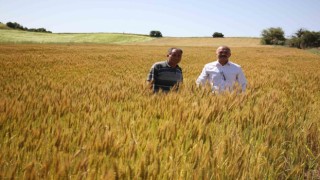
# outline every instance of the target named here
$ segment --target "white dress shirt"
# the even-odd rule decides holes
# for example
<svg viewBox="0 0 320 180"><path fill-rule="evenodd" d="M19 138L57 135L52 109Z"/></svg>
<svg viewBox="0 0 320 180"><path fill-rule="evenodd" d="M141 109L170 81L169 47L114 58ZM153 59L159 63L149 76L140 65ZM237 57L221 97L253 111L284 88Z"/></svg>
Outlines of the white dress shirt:
<svg viewBox="0 0 320 180"><path fill-rule="evenodd" d="M241 87L243 92L245 91L247 82L243 72L240 66L240 65L234 63L229 61L223 66L218 61L214 61L205 65L200 75L196 81L197 84L200 85L204 86L207 80L210 84L211 84L213 93L214 92L222 92L226 90L233 91L236 80L237 81Z"/></svg>

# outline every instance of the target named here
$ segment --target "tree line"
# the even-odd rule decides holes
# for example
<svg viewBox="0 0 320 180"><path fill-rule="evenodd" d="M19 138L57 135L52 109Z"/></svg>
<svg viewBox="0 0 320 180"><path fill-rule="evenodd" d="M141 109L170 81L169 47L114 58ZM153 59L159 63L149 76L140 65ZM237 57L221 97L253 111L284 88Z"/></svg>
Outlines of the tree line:
<svg viewBox="0 0 320 180"><path fill-rule="evenodd" d="M273 27L266 29L262 30L261 35L261 44L268 45L280 45L299 48L302 49L309 48L320 47L320 31L316 32L301 28L289 38L285 38L284 34L285 34L281 27ZM154 30L150 32L149 36L154 37L162 37L162 33L159 31ZM223 38L224 34L220 32L214 32L212 35L213 38Z"/></svg>
<svg viewBox="0 0 320 180"><path fill-rule="evenodd" d="M49 31L48 31L44 28L28 28L23 26L16 22L8 22L7 21L6 26L13 29L17 29L25 31L36 32L51 33L53 32Z"/></svg>
<svg viewBox="0 0 320 180"><path fill-rule="evenodd" d="M284 35L285 34L281 27L272 27L267 29L262 30L261 35L262 36L261 40L261 44L268 45L285 45L290 47L294 47L303 49L307 48L320 47L320 31L316 32L301 28L289 38L287 40ZM35 32L52 33L51 31L48 31L44 28L28 28L23 26L16 22L7 22L6 24L9 28L22 30L27 31ZM157 30L154 30L150 31L149 36L154 37L162 37L162 33ZM212 35L213 38L222 38L225 36L220 32L214 32Z"/></svg>
<svg viewBox="0 0 320 180"><path fill-rule="evenodd" d="M301 28L294 33L290 38L286 39L284 36L284 32L281 27L276 27L278 28L270 27L272 28L264 29L261 34L262 37L261 42L262 44L271 45L285 45L290 47L294 47L302 49L309 48L320 47L320 31L316 32L314 31L310 31L306 29Z"/></svg>

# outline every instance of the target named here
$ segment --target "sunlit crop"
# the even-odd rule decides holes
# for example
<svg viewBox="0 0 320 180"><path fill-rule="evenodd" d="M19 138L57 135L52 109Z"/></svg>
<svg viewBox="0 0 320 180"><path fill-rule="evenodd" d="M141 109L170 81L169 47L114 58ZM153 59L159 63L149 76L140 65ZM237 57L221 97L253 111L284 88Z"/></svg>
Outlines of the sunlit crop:
<svg viewBox="0 0 320 180"><path fill-rule="evenodd" d="M215 60L215 47L182 47L184 52L181 64L184 75L184 83L179 92L153 95L147 87L145 80L150 67L154 62L166 59L167 46L81 45L0 45L0 179L150 179L316 179L320 177L320 56L302 50L276 47L233 47L231 59L242 66L249 83L245 94L213 95L208 87L199 90L194 83L205 63Z"/></svg>

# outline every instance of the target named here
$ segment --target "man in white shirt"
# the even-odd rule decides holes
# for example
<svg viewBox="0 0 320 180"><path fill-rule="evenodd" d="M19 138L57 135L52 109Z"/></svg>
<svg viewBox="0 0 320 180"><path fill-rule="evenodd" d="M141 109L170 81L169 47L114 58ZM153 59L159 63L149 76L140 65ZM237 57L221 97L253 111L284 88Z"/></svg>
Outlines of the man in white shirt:
<svg viewBox="0 0 320 180"><path fill-rule="evenodd" d="M212 92L216 93L220 93L228 90L228 91L232 92L234 90L235 86L235 82L238 82L241 87L242 92L244 92L246 88L247 81L243 72L240 65L234 63L228 60L231 55L231 51L229 47L225 46L219 46L216 51L217 57L217 61L212 62L205 65L200 75L196 81L197 85L200 86L200 85L204 86L207 80L211 85L212 87Z"/></svg>

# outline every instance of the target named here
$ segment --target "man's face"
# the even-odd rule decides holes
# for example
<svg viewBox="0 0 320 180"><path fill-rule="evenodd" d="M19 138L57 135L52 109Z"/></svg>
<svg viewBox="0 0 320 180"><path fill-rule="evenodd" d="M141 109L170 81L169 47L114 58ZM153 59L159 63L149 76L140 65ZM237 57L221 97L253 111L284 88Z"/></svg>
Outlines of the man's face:
<svg viewBox="0 0 320 180"><path fill-rule="evenodd" d="M176 49L173 49L171 53L172 54L169 54L167 55L168 59L169 62L176 65L181 61L182 56L182 52Z"/></svg>
<svg viewBox="0 0 320 180"><path fill-rule="evenodd" d="M216 52L217 56L218 59L222 61L228 61L228 59L231 55L230 49L223 47L219 47Z"/></svg>

